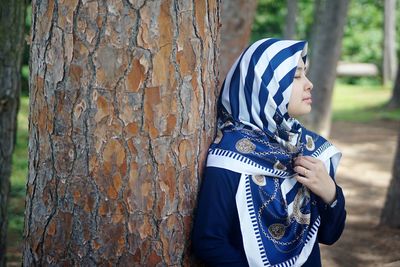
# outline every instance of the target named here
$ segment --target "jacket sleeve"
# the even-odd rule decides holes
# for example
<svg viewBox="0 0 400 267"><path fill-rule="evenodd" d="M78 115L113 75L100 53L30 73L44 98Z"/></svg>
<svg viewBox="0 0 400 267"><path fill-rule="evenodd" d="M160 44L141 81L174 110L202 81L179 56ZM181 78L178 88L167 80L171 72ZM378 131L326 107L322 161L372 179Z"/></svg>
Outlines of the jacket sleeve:
<svg viewBox="0 0 400 267"><path fill-rule="evenodd" d="M336 189L336 200L330 205L323 203L322 199L318 198L318 206L321 218L321 224L319 228L318 235L318 241L323 244L331 245L337 241L340 237L344 229L346 217L345 200L343 192L340 186L338 186L335 181ZM330 164L330 175L333 179L334 175L333 166L334 165Z"/></svg>
<svg viewBox="0 0 400 267"><path fill-rule="evenodd" d="M194 252L196 256L211 266L248 266L242 243L240 228L235 199L236 193L240 178L240 174L224 169L212 167L207 167L199 194L197 210L195 214L195 218L192 235L192 244Z"/></svg>

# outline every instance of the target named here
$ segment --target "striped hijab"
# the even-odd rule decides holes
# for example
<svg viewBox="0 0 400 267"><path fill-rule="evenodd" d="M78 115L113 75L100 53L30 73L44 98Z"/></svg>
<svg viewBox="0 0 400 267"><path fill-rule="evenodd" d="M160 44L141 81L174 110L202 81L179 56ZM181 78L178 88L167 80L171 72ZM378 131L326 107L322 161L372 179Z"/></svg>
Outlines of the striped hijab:
<svg viewBox="0 0 400 267"><path fill-rule="evenodd" d="M249 46L236 61L230 70L223 84L218 104L218 134L208 152L207 166L223 168L240 173L241 177L236 195L236 201L245 251L250 266L301 266L308 258L316 241L320 218L316 204L316 197L305 187L296 181L293 166L293 159L300 155L308 155L322 160L328 170L335 172L341 156L340 152L327 140L303 127L300 122L288 115L288 107L294 76L299 60L306 61L307 43L302 41L271 39L262 39Z"/></svg>

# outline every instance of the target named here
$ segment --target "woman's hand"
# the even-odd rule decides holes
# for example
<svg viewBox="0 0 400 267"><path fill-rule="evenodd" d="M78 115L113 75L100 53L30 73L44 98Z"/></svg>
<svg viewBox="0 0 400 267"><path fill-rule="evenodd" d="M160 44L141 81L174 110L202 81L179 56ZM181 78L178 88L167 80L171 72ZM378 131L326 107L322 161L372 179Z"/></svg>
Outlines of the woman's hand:
<svg viewBox="0 0 400 267"><path fill-rule="evenodd" d="M308 188L315 194L319 196L327 204L331 204L336 198L336 186L333 180L329 175L322 161L318 159L314 158L310 156L300 156L295 159L294 164L294 170L299 174L295 177L298 182L304 185Z"/></svg>

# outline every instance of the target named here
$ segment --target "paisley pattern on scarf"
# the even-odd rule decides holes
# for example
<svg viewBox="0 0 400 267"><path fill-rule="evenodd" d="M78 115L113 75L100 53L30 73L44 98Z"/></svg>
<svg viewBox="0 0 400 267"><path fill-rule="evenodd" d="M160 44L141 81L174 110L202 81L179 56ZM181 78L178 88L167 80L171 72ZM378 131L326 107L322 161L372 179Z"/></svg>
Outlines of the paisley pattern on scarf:
<svg viewBox="0 0 400 267"><path fill-rule="evenodd" d="M341 156L340 152L329 142L317 134L306 129L295 119L290 117L287 111L293 79L299 60L306 60L306 43L302 41L289 41L274 39L263 39L248 47L233 65L224 82L218 104L218 134L208 153L207 166L225 168L242 174L236 196L240 224L246 256L250 266L300 266L307 260L315 243L320 220L314 196L308 189L296 181L293 163L295 157L302 155L315 157L324 162L328 170L332 163L335 171Z"/></svg>

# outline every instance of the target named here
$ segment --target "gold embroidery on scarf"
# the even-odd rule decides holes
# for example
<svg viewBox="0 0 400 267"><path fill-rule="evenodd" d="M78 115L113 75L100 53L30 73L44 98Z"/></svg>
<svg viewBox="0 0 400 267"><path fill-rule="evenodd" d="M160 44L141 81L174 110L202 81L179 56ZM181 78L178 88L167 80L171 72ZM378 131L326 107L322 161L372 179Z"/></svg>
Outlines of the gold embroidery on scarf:
<svg viewBox="0 0 400 267"><path fill-rule="evenodd" d="M237 150L238 151L242 153L247 154L252 152L255 151L256 146L248 139L246 138L242 138L244 139L240 139L236 144L235 147Z"/></svg>
<svg viewBox="0 0 400 267"><path fill-rule="evenodd" d="M267 182L265 178L263 175L253 175L252 178L253 182L259 186L264 186L268 183Z"/></svg>
<svg viewBox="0 0 400 267"><path fill-rule="evenodd" d="M310 194L308 190L303 186L297 193L293 202L293 212L291 216L292 217L300 224L310 224L310 213L306 214L302 213L300 209L306 204L305 201L309 201L310 197Z"/></svg>
<svg viewBox="0 0 400 267"><path fill-rule="evenodd" d="M277 160L273 167L275 170L279 170L284 171L288 168L284 167L286 166L284 165L278 160L278 162Z"/></svg>
<svg viewBox="0 0 400 267"><path fill-rule="evenodd" d="M306 135L306 149L310 151L313 151L315 148L315 144L312 137L308 135Z"/></svg>
<svg viewBox="0 0 400 267"><path fill-rule="evenodd" d="M289 152L294 153L299 149L295 146L289 143L288 142L286 146L289 151Z"/></svg>
<svg viewBox="0 0 400 267"><path fill-rule="evenodd" d="M285 225L277 223L276 223L274 224L273 224L268 227L268 231L273 238L277 240L281 239L284 236L285 232Z"/></svg>

